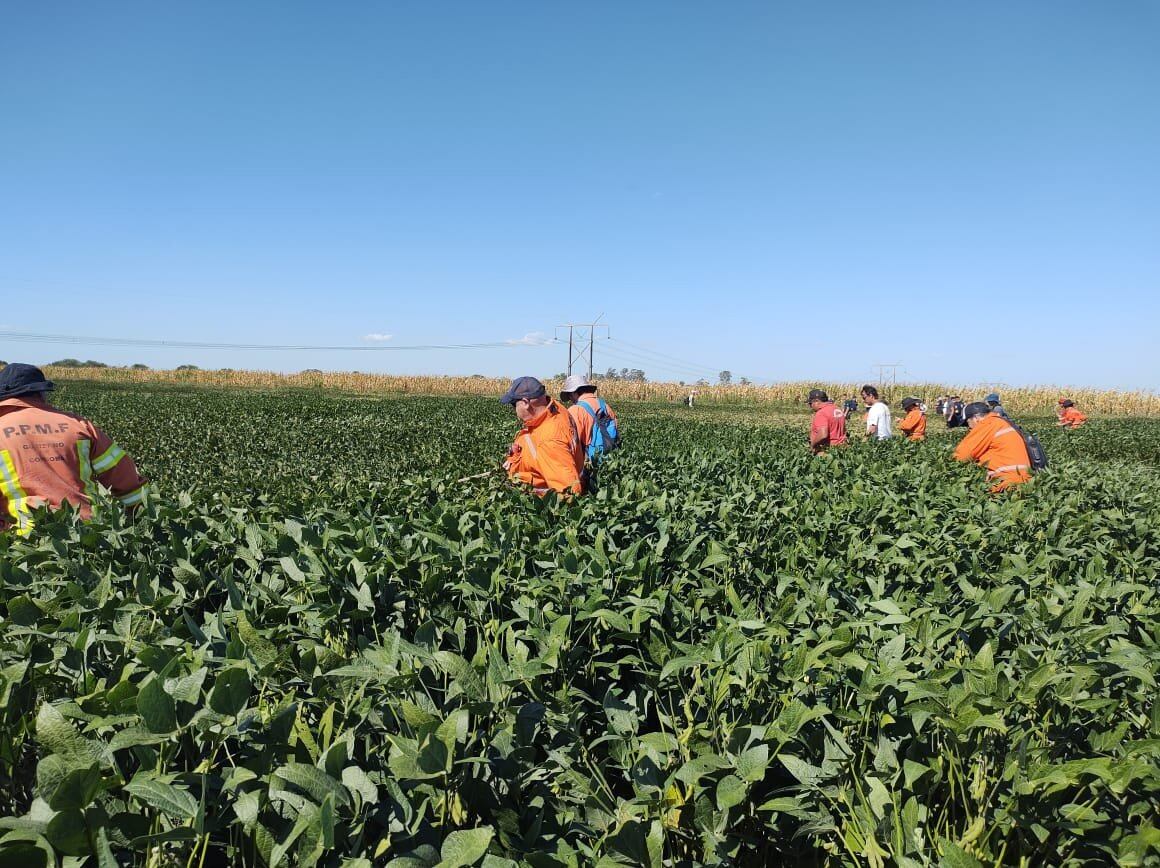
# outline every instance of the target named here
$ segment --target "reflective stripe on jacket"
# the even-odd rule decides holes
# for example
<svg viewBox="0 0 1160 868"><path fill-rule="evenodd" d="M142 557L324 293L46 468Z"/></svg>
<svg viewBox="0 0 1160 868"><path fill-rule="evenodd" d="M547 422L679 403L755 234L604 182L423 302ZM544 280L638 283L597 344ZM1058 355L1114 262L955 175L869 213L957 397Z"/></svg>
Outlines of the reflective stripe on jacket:
<svg viewBox="0 0 1160 868"><path fill-rule="evenodd" d="M531 485L537 494L544 494L548 491L582 493L581 475L584 464L584 454L575 425L570 414L553 399L540 415L526 423L511 446L505 465L511 480Z"/></svg>
<svg viewBox="0 0 1160 868"><path fill-rule="evenodd" d="M101 430L83 417L54 408L38 397L23 396L0 401L0 529L15 527L18 534L31 532L31 510L40 506L58 508L66 502L75 505L84 519L91 517L92 501L98 483L110 489L125 506L134 506L143 500L147 483L138 473L132 459Z"/></svg>
<svg viewBox="0 0 1160 868"><path fill-rule="evenodd" d="M1030 459L1022 436L1008 421L997 414L991 413L981 419L975 427L969 431L953 452L954 458L961 461L974 460L988 469L988 479L998 480L991 490L1000 491L1030 479Z"/></svg>

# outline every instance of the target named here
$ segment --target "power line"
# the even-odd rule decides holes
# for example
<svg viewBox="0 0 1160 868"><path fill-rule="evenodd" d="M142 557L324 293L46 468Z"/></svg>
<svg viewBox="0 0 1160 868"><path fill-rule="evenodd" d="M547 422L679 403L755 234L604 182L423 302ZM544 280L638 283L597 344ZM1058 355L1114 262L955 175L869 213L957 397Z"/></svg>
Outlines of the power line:
<svg viewBox="0 0 1160 868"><path fill-rule="evenodd" d="M720 370L681 361L667 361L676 358L657 353L663 358L650 357L634 349L626 349L627 343L617 340L614 347L603 347L602 352L612 355L623 361L627 359L638 365L646 365L652 369L659 369L677 373L686 378L693 377L700 379L717 378Z"/></svg>
<svg viewBox="0 0 1160 868"><path fill-rule="evenodd" d="M701 365L644 347L620 340L616 339L617 344L634 349L639 353L656 356L661 358L680 363L683 366L697 368L707 371L713 371L711 367ZM608 340L612 340L610 336Z"/></svg>
<svg viewBox="0 0 1160 868"><path fill-rule="evenodd" d="M628 362L635 366L646 366L650 369L660 369L679 373L685 377L693 376L698 377L707 376L702 370L686 366L645 357L623 349L619 347L602 347L602 353L615 361Z"/></svg>
<svg viewBox="0 0 1160 868"><path fill-rule="evenodd" d="M601 352L614 361L625 362L644 370L642 366L646 366L648 371L654 371L658 370L676 375L681 379L710 379L708 375L702 370L684 367L673 363L669 363L630 354L618 347L611 349L604 347Z"/></svg>
<svg viewBox="0 0 1160 868"><path fill-rule="evenodd" d="M194 349L215 349L297 351L338 351L383 352L462 349L513 349L534 346L544 346L557 343L555 339L533 344L520 341L501 341L449 344L389 345L320 345L298 344L270 344L164 340L86 336L0 331L0 341L10 341L16 343L42 343L101 346Z"/></svg>

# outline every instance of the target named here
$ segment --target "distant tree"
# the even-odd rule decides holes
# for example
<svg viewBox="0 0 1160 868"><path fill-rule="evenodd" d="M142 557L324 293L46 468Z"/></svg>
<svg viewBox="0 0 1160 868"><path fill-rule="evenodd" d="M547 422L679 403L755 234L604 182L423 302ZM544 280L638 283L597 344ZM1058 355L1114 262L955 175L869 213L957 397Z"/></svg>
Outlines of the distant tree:
<svg viewBox="0 0 1160 868"><path fill-rule="evenodd" d="M707 387L709 384L706 379L702 378L697 381L695 385L702 387Z"/></svg>
<svg viewBox="0 0 1160 868"><path fill-rule="evenodd" d="M74 358L68 358L59 360L50 363L50 366L73 368L108 368L107 364L99 361L91 360L81 361Z"/></svg>
<svg viewBox="0 0 1160 868"><path fill-rule="evenodd" d="M731 384L732 380L732 374L729 370L724 370L719 373L719 385L727 385Z"/></svg>
<svg viewBox="0 0 1160 868"><path fill-rule="evenodd" d="M303 369L300 373L304 375L319 375L323 373L320 369L312 368L310 369Z"/></svg>
<svg viewBox="0 0 1160 868"><path fill-rule="evenodd" d="M561 372L554 375L553 379L557 379L562 380L568 376L566 372Z"/></svg>
<svg viewBox="0 0 1160 868"><path fill-rule="evenodd" d="M181 371L193 371L200 370L199 366L188 364L177 366L176 370Z"/></svg>
<svg viewBox="0 0 1160 868"><path fill-rule="evenodd" d="M739 384L743 386L748 386L752 384L748 378L743 376L739 379Z"/></svg>
<svg viewBox="0 0 1160 868"><path fill-rule="evenodd" d="M131 370L150 370L149 366L141 363L136 363L131 366Z"/></svg>
<svg viewBox="0 0 1160 868"><path fill-rule="evenodd" d="M615 368L609 367L604 375L604 379L613 380L619 379L619 375Z"/></svg>
<svg viewBox="0 0 1160 868"><path fill-rule="evenodd" d="M632 382L647 382L647 377L644 371L640 369L624 369L622 372L622 379Z"/></svg>

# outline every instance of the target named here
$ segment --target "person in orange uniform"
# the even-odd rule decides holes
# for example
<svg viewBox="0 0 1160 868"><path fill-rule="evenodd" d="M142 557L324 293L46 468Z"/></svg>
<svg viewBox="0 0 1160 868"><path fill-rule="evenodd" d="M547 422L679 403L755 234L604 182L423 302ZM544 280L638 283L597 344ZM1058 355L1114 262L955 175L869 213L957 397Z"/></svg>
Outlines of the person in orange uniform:
<svg viewBox="0 0 1160 868"><path fill-rule="evenodd" d="M535 378L526 376L515 379L500 401L513 407L522 427L509 450L504 466L511 481L530 485L536 494L543 495L552 490L561 493L579 494L583 491L582 478L584 456L574 422L567 411L548 395L542 382Z"/></svg>
<svg viewBox="0 0 1160 868"><path fill-rule="evenodd" d="M1056 426L1070 428L1077 428L1084 424L1087 420L1087 416L1080 411L1070 399L1061 398L1059 401L1059 419Z"/></svg>
<svg viewBox="0 0 1160 868"><path fill-rule="evenodd" d="M618 423L618 417L611 407L597 395L597 387L590 383L583 375L570 375L565 379L561 389L560 398L567 406L568 411L575 424L582 451L588 456L597 414L602 405L613 421Z"/></svg>
<svg viewBox="0 0 1160 868"><path fill-rule="evenodd" d="M953 457L960 461L974 461L987 468L987 479L996 481L990 491L998 492L1030 480L1031 462L1022 436L1010 422L991 410L985 402L972 402L965 407L964 413L969 431L954 450Z"/></svg>
<svg viewBox="0 0 1160 868"><path fill-rule="evenodd" d="M828 397L827 393L820 389L812 389L808 394L806 402L814 412L809 437L811 451L815 454L821 454L830 446L847 444L846 423L846 414L844 410L837 407Z"/></svg>
<svg viewBox="0 0 1160 868"><path fill-rule="evenodd" d="M902 400L901 405L906 414L899 426L901 432L911 441L921 441L925 439L927 421L920 399L913 397L907 397Z"/></svg>
<svg viewBox="0 0 1160 868"><path fill-rule="evenodd" d="M92 516L92 502L98 483L108 488L124 507L134 508L144 500L148 483L139 474L132 459L97 426L80 416L53 407L45 398L55 387L36 366L14 363L0 371L0 531L14 528L17 535L28 535L33 529L32 509L44 506L56 509L68 502L76 507L84 520Z"/></svg>

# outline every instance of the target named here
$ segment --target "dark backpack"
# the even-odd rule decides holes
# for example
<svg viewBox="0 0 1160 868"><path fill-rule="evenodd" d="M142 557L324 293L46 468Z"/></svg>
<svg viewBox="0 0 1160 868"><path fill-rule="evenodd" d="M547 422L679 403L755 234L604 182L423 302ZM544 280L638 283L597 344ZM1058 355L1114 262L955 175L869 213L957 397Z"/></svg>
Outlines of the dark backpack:
<svg viewBox="0 0 1160 868"><path fill-rule="evenodd" d="M587 449L587 457L595 463L599 461L604 455L620 447L620 439L617 422L609 413L607 406L603 399L598 397L598 409L594 410L587 402L581 401L577 402L593 417L594 424L591 441Z"/></svg>
<svg viewBox="0 0 1160 868"><path fill-rule="evenodd" d="M1008 419L1009 424L1020 434L1024 442L1030 463L1030 468L1033 473L1044 470L1048 467L1048 459L1044 449L1036 434L1024 431L1019 425Z"/></svg>

